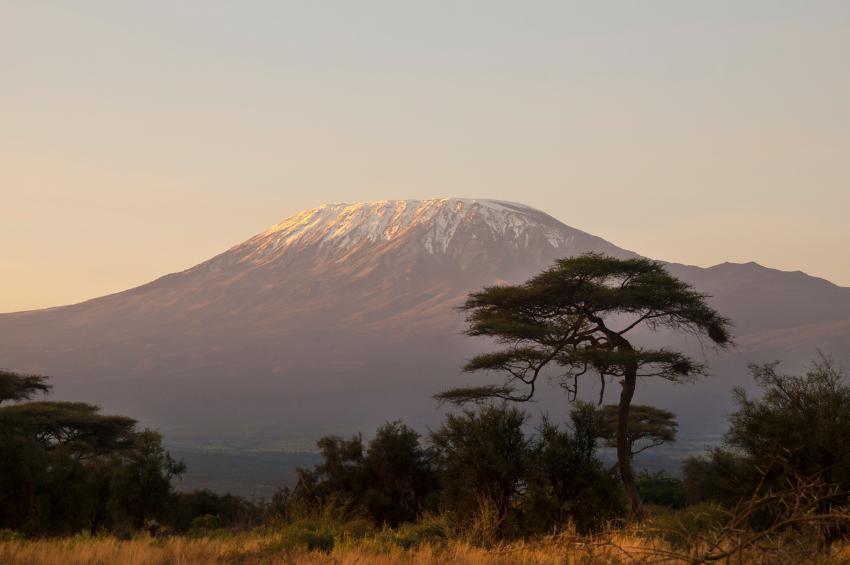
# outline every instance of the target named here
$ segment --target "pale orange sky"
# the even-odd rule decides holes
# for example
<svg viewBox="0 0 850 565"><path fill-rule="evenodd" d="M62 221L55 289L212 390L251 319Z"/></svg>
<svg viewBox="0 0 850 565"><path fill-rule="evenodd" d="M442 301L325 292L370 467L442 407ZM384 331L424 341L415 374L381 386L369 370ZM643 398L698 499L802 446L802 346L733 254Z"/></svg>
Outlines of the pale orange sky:
<svg viewBox="0 0 850 565"><path fill-rule="evenodd" d="M520 200L569 224L652 258L698 265L753 261L782 270L800 270L850 287L850 3L846 2L459 2L87 2L19 1L0 3L0 313L57 306L124 290L201 262L294 213L325 203L439 197Z"/></svg>

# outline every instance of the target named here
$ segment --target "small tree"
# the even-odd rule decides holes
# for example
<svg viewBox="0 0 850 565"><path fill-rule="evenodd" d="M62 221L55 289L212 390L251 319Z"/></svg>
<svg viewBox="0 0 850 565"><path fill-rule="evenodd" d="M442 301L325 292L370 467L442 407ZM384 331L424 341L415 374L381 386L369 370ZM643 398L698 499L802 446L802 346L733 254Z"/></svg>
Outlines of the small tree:
<svg viewBox="0 0 850 565"><path fill-rule="evenodd" d="M399 421L395 421L379 427L375 437L367 444L367 455L363 463L363 469L368 486L363 496L364 505L377 522L385 522L394 527L404 522L411 522L415 520L423 506L427 506L427 498L438 489L437 478L431 464L433 454L421 445L419 433Z"/></svg>
<svg viewBox="0 0 850 565"><path fill-rule="evenodd" d="M444 499L447 504L463 516L470 517L478 511L480 505L486 501L494 504L500 523L504 520L511 506L511 501L525 493L529 471L534 467L533 444L524 434L522 428L529 418L528 412L504 405L489 405L476 410L465 409L460 415L448 414L444 423L436 430L431 432L428 441L437 454L435 461L443 488Z"/></svg>
<svg viewBox="0 0 850 565"><path fill-rule="evenodd" d="M420 444L420 434L399 421L389 422L378 428L376 435L364 448L361 432L347 440L337 436L327 436L316 441L323 459L312 470L298 469L307 485L314 494L338 496L357 506L364 508L372 520L379 524L385 522L394 527L403 522L415 520L426 500L438 487L436 476L431 466L432 454Z"/></svg>
<svg viewBox="0 0 850 565"><path fill-rule="evenodd" d="M707 295L697 292L688 284L670 275L660 263L645 259L622 260L590 252L579 257L558 260L555 266L520 285L491 286L470 294L460 310L466 312L469 325L466 335L492 337L503 349L474 357L463 368L465 372L494 371L507 377L505 384L449 390L435 396L439 401L459 404L496 398L519 402L532 400L541 376L546 376L574 399L578 389L578 378L586 374L597 374L601 384L600 405L607 380L618 379L622 388L618 408L616 439L619 472L634 515L642 518L644 511L629 465L628 420L638 377L658 377L677 382L689 382L706 373L706 367L679 352L667 348L645 349L634 346L625 336L640 325L655 331L667 329L677 333L709 339L718 348L730 346L730 322L707 304Z"/></svg>
<svg viewBox="0 0 850 565"><path fill-rule="evenodd" d="M135 527L141 527L145 519L160 519L175 508L178 499L171 486L172 476L180 476L188 469L183 461L176 461L162 445L162 435L148 428L137 434L131 448L124 450L117 456L118 464L111 481L110 492L115 508L130 518Z"/></svg>
<svg viewBox="0 0 850 565"><path fill-rule="evenodd" d="M672 412L647 405L632 405L629 412L627 432L628 456L630 460L639 453L647 449L665 444L671 444L676 441L678 424L675 420L676 414ZM607 447L616 448L616 433L619 407L613 404L604 406L601 411L603 425L600 431L600 436ZM633 450L636 443L645 440L649 442L636 451Z"/></svg>
<svg viewBox="0 0 850 565"><path fill-rule="evenodd" d="M534 466L535 472L527 503L527 515L542 522L543 530L550 528L554 524L562 528L571 520L580 533L587 533L603 525L605 521L620 516L625 509L621 491L618 487L618 479L613 469L607 469L597 454L597 439L603 424L598 410L590 403L578 401L570 413L570 424L563 429L551 422L545 414L536 430L534 441Z"/></svg>

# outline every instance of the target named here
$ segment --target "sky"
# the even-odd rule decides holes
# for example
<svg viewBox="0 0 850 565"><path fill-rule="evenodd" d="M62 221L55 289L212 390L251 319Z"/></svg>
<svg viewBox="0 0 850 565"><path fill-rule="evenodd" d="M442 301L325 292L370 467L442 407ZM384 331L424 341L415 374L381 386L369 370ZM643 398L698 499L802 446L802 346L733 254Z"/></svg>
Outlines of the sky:
<svg viewBox="0 0 850 565"><path fill-rule="evenodd" d="M0 312L48 308L121 291L203 262L295 213L326 203L442 197L487 198L522 202L546 212L565 223L652 258L702 266L751 261L782 270L799 270L850 287L850 1L604 1L600 2L400 1L74 1L6 0L0 10Z"/></svg>

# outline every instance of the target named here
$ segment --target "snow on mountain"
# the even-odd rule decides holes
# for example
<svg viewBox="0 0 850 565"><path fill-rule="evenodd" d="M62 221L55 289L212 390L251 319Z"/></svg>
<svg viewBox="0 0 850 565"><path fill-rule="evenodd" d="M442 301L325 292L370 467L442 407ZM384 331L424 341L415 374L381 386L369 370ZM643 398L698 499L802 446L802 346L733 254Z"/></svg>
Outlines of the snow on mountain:
<svg viewBox="0 0 850 565"><path fill-rule="evenodd" d="M516 238L521 237L529 226L539 226L548 231L550 244L555 248L568 237L563 231L549 227L535 220L535 216L544 216L554 223L554 220L539 211L521 204L484 200L443 198L445 199L385 201L367 202L354 205L340 204L325 205L300 213L276 225L246 244L259 243L272 249L300 244L313 243L334 248L350 248L364 242L372 243L389 241L403 234L414 226L427 226L427 232L421 237L421 243L430 253L445 252L459 225L480 219L496 234L505 235L510 229Z"/></svg>
<svg viewBox="0 0 850 565"><path fill-rule="evenodd" d="M315 254L335 260L391 244L403 244L412 253L423 251L432 256L451 256L451 260L464 270L479 266L482 260L491 260L507 249L514 255L526 254L538 263L541 258L549 259L587 251L597 251L619 256L636 256L601 239L565 225L551 216L533 208L519 203L481 199L435 198L426 200L405 200L368 202L351 205L339 203L320 206L292 216L205 264L200 265L190 271L209 266L213 271L228 265L247 262L256 264L292 258L292 254L309 249Z"/></svg>

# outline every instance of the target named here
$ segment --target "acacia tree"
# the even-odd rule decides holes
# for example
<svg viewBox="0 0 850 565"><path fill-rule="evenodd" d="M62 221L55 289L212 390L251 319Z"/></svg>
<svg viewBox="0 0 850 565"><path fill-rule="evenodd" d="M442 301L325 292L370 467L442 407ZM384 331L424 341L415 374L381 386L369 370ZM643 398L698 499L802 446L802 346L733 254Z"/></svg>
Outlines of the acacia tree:
<svg viewBox="0 0 850 565"><path fill-rule="evenodd" d="M46 382L49 377L39 375L21 374L10 371L4 369L0 369L0 403L7 401L18 402L31 399L36 394L40 392L46 395L50 393L53 387Z"/></svg>
<svg viewBox="0 0 850 565"><path fill-rule="evenodd" d="M665 444L671 444L676 441L678 424L675 413L647 405L632 405L629 410L627 430L627 442L629 450L629 459L633 459L635 455L647 449ZM602 424L600 435L606 446L616 448L616 433L619 409L618 405L612 404L601 407ZM635 444L641 441L648 442L634 452Z"/></svg>
<svg viewBox="0 0 850 565"><path fill-rule="evenodd" d="M708 340L718 349L731 346L730 321L706 303L707 295L697 292L688 284L669 274L659 262L638 258L624 260L589 252L578 257L557 260L554 266L522 284L491 286L470 294L459 310L468 314L466 335L492 337L502 348L495 352L478 355L463 365L464 372L493 371L506 376L505 384L448 390L435 396L438 401L460 405L469 401L479 402L494 398L520 402L531 401L542 376L566 390L570 400L575 400L580 376L594 373L601 382L600 405L607 380L618 379L622 387L617 416L616 442L619 472L635 518L644 516L643 506L632 476L629 459L628 428L630 406L638 377L658 377L676 382L690 382L706 373L706 366L677 351L666 348L648 349L633 346L625 335L642 325L654 331L666 329Z"/></svg>

